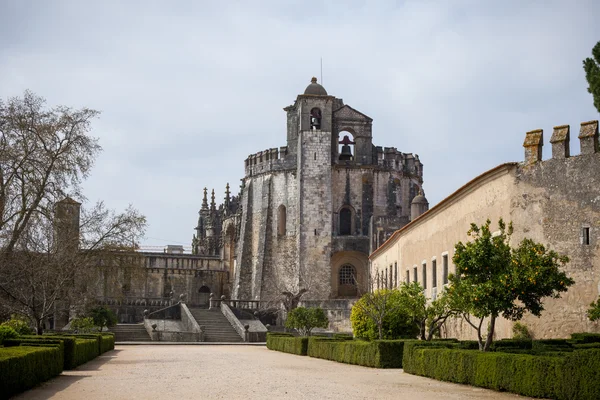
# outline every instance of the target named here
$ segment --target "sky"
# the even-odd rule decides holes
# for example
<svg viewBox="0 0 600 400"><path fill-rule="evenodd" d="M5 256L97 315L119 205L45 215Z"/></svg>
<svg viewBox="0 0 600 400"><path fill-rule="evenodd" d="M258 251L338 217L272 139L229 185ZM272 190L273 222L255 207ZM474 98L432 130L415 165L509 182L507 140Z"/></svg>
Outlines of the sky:
<svg viewBox="0 0 600 400"><path fill-rule="evenodd" d="M544 159L551 157L550 136L555 125L571 124L572 153L579 154L579 123L599 118L588 90L581 62L600 39L600 2L592 0L542 1L259 1L175 1L0 0L0 98L20 96L28 89L45 98L48 104L100 110L102 115L93 122L92 136L98 137L103 150L83 187L88 206L99 200L119 212L131 204L148 218L144 246L190 245L202 200L202 188L215 189L217 201L223 200L226 182L237 195L244 172L244 161L249 154L286 144L286 116L282 109L292 103L316 75L329 93L373 118L373 144L418 154L424 166L424 190L431 207L479 174L507 161L523 161L523 141L527 130L544 129Z"/></svg>

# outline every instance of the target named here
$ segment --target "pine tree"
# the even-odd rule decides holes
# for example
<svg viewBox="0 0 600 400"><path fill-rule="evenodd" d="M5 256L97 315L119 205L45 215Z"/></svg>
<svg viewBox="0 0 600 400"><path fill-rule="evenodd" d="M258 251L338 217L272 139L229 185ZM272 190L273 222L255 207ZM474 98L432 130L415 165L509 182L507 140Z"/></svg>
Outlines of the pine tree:
<svg viewBox="0 0 600 400"><path fill-rule="evenodd" d="M592 50L592 54L593 58L586 58L583 62L583 66L589 86L587 91L592 94L595 108L600 112L600 42L598 42Z"/></svg>

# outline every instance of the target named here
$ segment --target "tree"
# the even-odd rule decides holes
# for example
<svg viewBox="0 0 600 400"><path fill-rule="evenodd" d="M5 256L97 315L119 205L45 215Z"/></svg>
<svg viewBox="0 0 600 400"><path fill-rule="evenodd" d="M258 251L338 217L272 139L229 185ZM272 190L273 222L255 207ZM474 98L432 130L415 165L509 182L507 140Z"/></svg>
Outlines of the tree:
<svg viewBox="0 0 600 400"><path fill-rule="evenodd" d="M442 326L449 317L459 314L459 309L452 304L452 299L443 291L435 300L429 301L425 296L423 287L417 282L413 282L409 284L403 283L399 289L400 299L403 311L408 314L410 318L419 330L419 336L421 340L431 341L436 334L439 333Z"/></svg>
<svg viewBox="0 0 600 400"><path fill-rule="evenodd" d="M96 267L99 259L110 259L116 252L128 249L143 233L146 219L131 207L119 214L107 209L101 202L90 208L81 209L79 226L70 225L57 211L57 207L64 198L77 205L73 198L82 199L80 184L88 175L101 149L96 138L90 136L91 122L100 113L86 108L75 110L62 106L46 108L44 99L26 90L22 98L14 97L0 103L0 309L27 316L41 334L45 320L54 316L57 308L69 308L88 300L88 285L92 286L97 275Z"/></svg>
<svg viewBox="0 0 600 400"><path fill-rule="evenodd" d="M109 327L114 326L117 322L117 317L114 312L110 309L106 307L96 307L90 310L90 315L92 318L95 326L98 326L102 331L104 327Z"/></svg>
<svg viewBox="0 0 600 400"><path fill-rule="evenodd" d="M524 239L517 248L511 249L509 242L513 229L511 224L507 226L501 218L498 223L499 229L498 234L493 234L490 230L490 220L480 227L473 223L467 234L473 239L465 244L461 242L456 244L453 259L457 272L449 277L451 283L448 292L454 302L460 304L464 318L477 332L480 350L488 351L492 342L496 320L500 316L515 321L520 320L527 311L539 317L544 308L542 300L547 297L557 298L575 282L559 269L568 262L568 257L560 255L529 239ZM485 343L482 336L482 329L485 318L489 318ZM472 317L480 319L475 322Z"/></svg>
<svg viewBox="0 0 600 400"><path fill-rule="evenodd" d="M600 112L600 41L592 48L592 54L593 58L586 58L583 62L583 67L586 75L586 79L588 83L588 92L592 94L594 101L594 105L596 109Z"/></svg>
<svg viewBox="0 0 600 400"><path fill-rule="evenodd" d="M600 320L600 297L599 297L596 302L592 302L590 305L590 308L587 313L589 319L592 321Z"/></svg>
<svg viewBox="0 0 600 400"><path fill-rule="evenodd" d="M354 335L358 338L367 340L384 339L415 338L419 331L410 316L403 304L400 291L391 289L382 289L374 292L364 294L353 306L351 312L351 322Z"/></svg>
<svg viewBox="0 0 600 400"><path fill-rule="evenodd" d="M329 324L329 321L323 309L316 307L313 308L297 307L288 314L285 327L291 329L297 329L301 336L310 336L311 332L314 328L327 328Z"/></svg>

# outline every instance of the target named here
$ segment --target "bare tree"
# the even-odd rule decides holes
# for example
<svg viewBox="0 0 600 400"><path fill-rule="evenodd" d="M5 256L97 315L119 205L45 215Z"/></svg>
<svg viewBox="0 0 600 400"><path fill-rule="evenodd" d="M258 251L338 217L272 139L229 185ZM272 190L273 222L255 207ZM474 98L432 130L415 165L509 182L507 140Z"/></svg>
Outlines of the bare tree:
<svg viewBox="0 0 600 400"><path fill-rule="evenodd" d="M40 333L44 320L54 315L57 305L69 306L86 300L87 287L97 271L98 260L112 257L117 250L129 249L142 236L146 219L131 207L121 214L108 210L100 203L90 209L71 208L78 216L61 216L56 209L61 200L71 197L82 199L80 184L88 175L101 148L95 138L89 135L92 120L100 114L96 111L86 108L75 110L62 106L47 109L43 98L26 91L23 97L10 98L5 102L0 100L0 304L4 309L26 315L33 321Z"/></svg>

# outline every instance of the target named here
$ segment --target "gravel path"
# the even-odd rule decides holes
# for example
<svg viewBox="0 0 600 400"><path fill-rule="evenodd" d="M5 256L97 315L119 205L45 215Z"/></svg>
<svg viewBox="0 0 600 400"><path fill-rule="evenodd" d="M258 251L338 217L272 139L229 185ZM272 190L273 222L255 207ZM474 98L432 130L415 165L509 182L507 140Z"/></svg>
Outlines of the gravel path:
<svg viewBox="0 0 600 400"><path fill-rule="evenodd" d="M141 345L131 346L121 345L94 360L20 395L17 399L171 399L329 399L416 399L421 400L436 399L497 399L524 398L515 395L437 381L404 373L400 370L385 370L342 364L324 360L287 354L268 350L264 347L251 346L175 345L171 346Z"/></svg>

